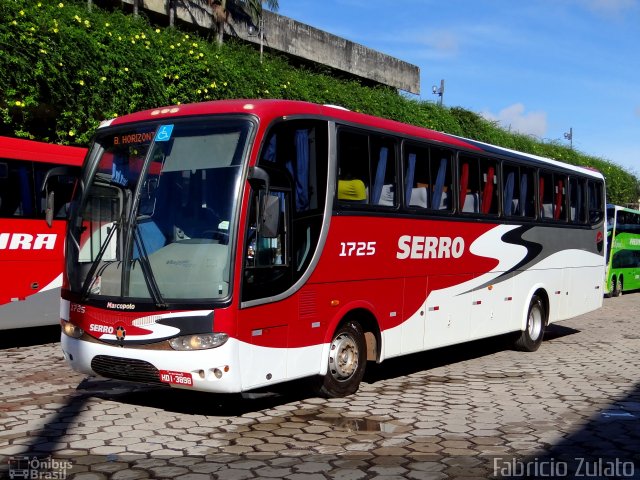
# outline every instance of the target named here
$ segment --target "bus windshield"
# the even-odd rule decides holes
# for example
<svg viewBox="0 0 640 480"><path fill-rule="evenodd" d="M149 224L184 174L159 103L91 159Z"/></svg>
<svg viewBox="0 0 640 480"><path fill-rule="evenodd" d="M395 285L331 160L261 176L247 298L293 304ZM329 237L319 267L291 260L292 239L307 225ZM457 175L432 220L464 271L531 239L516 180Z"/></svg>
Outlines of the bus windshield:
<svg viewBox="0 0 640 480"><path fill-rule="evenodd" d="M218 299L226 297L230 290L230 264L235 208L241 172L252 124L247 118L218 118L207 121L175 121L171 123L147 123L99 131L87 167L88 176L73 201L66 245L66 255L69 289L85 298L129 298L163 305L167 302L182 303L189 300Z"/></svg>
<svg viewBox="0 0 640 480"><path fill-rule="evenodd" d="M615 208L608 204L607 209L607 230L609 231L613 230L615 221L615 217L616 213Z"/></svg>

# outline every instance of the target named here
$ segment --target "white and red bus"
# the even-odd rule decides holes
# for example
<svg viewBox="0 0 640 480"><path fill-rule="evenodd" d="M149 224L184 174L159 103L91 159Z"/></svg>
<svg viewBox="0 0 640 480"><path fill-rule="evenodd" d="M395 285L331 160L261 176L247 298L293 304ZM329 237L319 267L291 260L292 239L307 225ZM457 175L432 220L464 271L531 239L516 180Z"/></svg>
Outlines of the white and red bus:
<svg viewBox="0 0 640 480"><path fill-rule="evenodd" d="M59 308L60 288L62 284L63 249L66 226L64 206L70 201L75 179L74 175L58 175L48 184L55 196L54 209L54 219L49 229L43 220L45 216L45 203L42 194L42 187L46 174L53 168L74 167L78 172L86 153L84 148L58 145L7 137L0 137L0 272L0 329L5 329L57 324L59 320Z"/></svg>
<svg viewBox="0 0 640 480"><path fill-rule="evenodd" d="M62 294L62 348L67 362L77 371L99 376L215 392L238 392L304 377L315 377L321 394L331 397L356 392L368 360L380 362L393 357L511 332L517 349L532 351L540 346L545 326L601 307L605 269L604 178L595 171L329 106L278 100L235 100L175 106L136 113L105 122L97 132L72 204L66 243L66 273Z"/></svg>

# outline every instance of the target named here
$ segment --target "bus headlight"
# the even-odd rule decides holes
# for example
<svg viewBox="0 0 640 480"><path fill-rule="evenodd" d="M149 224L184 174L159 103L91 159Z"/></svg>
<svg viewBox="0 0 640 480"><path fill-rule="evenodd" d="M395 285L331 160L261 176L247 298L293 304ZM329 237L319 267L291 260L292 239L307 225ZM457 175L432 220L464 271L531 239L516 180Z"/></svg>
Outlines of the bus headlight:
<svg viewBox="0 0 640 480"><path fill-rule="evenodd" d="M223 333L209 333L207 334L199 334L183 336L174 338L169 341L171 347L175 350L183 351L188 350L201 350L215 348L224 344L228 339L228 335Z"/></svg>
<svg viewBox="0 0 640 480"><path fill-rule="evenodd" d="M68 336L74 338L80 338L84 334L84 330L70 322L65 320L61 320L61 328L63 333Z"/></svg>

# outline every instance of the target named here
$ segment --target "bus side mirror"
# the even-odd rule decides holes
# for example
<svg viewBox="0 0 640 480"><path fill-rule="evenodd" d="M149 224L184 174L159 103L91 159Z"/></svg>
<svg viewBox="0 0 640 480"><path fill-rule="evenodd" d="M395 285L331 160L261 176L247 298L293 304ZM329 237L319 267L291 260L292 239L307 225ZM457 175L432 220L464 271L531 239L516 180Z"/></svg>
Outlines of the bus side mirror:
<svg viewBox="0 0 640 480"><path fill-rule="evenodd" d="M249 168L248 176L248 180L251 186L255 189L259 188L261 185L265 185L266 194L269 194L269 189L270 183L269 174L265 170L260 167L255 166Z"/></svg>
<svg viewBox="0 0 640 480"><path fill-rule="evenodd" d="M45 215L45 219L48 227L52 226L54 214L54 191L46 193Z"/></svg>
<svg viewBox="0 0 640 480"><path fill-rule="evenodd" d="M49 185L53 178L64 176L78 177L79 173L79 167L63 166L55 167L46 172L42 185L42 193L45 197L45 220L48 226L51 227L53 223L55 203L55 193L53 190L49 191Z"/></svg>
<svg viewBox="0 0 640 480"><path fill-rule="evenodd" d="M280 215L281 207L280 198L276 195L265 194L262 196L261 207L262 205L258 226L258 234L265 238L277 238L279 231Z"/></svg>
<svg viewBox="0 0 640 480"><path fill-rule="evenodd" d="M248 180L252 187L258 191L263 185L265 190L259 190L258 200L258 211L257 230L258 234L265 238L275 238L278 236L279 228L281 205L281 201L279 195L272 195L269 193L270 179L268 172L262 168L257 166L249 168L248 176Z"/></svg>

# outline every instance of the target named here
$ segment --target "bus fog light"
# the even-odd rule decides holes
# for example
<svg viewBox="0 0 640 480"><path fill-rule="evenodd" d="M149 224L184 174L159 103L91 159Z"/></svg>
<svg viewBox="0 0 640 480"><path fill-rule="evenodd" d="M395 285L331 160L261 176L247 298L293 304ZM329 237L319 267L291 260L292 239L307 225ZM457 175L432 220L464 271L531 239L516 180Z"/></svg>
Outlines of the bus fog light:
<svg viewBox="0 0 640 480"><path fill-rule="evenodd" d="M183 336L174 338L169 341L171 347L175 350L184 351L209 349L218 347L224 344L228 339L228 335L223 333L213 333L209 334L199 334Z"/></svg>
<svg viewBox="0 0 640 480"><path fill-rule="evenodd" d="M80 338L84 334L84 330L70 322L69 321L61 320L61 328L63 333L68 336L74 338Z"/></svg>
<svg viewBox="0 0 640 480"><path fill-rule="evenodd" d="M217 379L219 379L221 378L223 374L221 370L219 368L215 368L213 371L214 374Z"/></svg>

